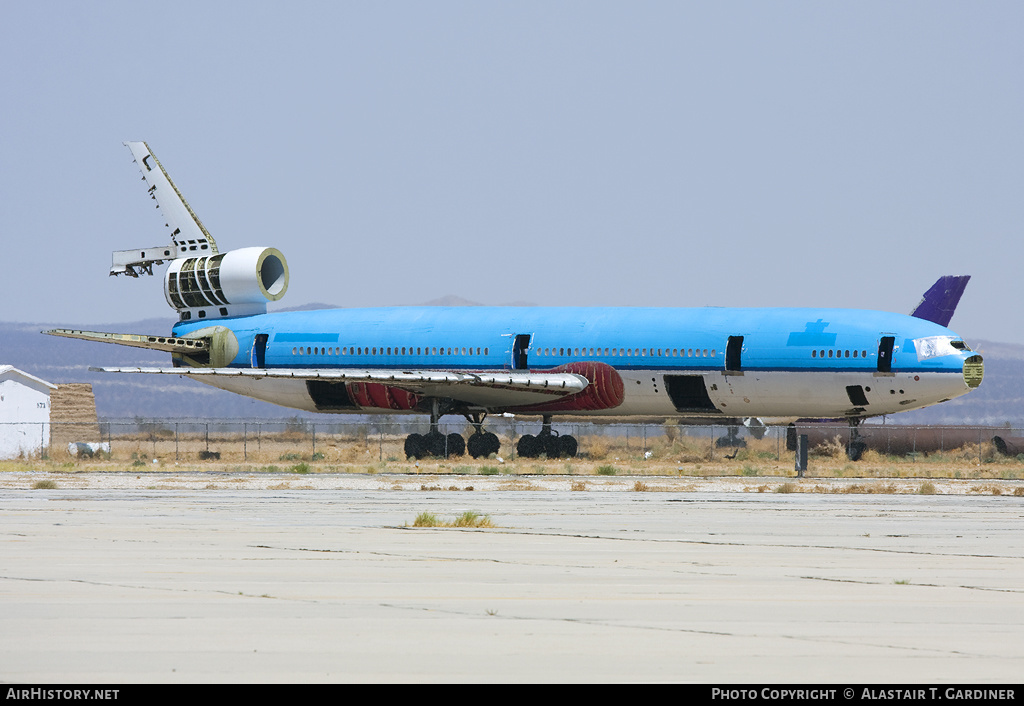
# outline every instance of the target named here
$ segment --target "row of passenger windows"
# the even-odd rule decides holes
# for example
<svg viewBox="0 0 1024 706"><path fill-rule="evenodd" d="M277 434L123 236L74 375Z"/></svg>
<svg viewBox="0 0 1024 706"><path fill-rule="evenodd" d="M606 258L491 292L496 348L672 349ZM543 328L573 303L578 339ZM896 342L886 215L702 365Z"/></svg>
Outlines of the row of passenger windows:
<svg viewBox="0 0 1024 706"><path fill-rule="evenodd" d="M818 357L823 358L827 357L830 358L851 358L851 350L830 350L812 350L812 358ZM852 354L852 358L866 358L868 354L866 350L858 351L853 349Z"/></svg>
<svg viewBox="0 0 1024 706"><path fill-rule="evenodd" d="M485 347L447 347L415 347L353 347L293 347L292 355L327 355L332 356L361 355L392 355L450 355L472 356L489 355L489 348ZM532 351L538 357L560 356L615 357L717 357L716 349L673 349L573 348L537 348ZM811 350L812 358L867 358L868 354L866 350L829 350Z"/></svg>
<svg viewBox="0 0 1024 706"><path fill-rule="evenodd" d="M380 355L453 355L472 356L489 355L489 348L471 347L454 348L398 347L332 347L293 347L292 355L336 355L340 356L353 355L378 355L378 350Z"/></svg>
<svg viewBox="0 0 1024 706"><path fill-rule="evenodd" d="M381 355L450 355L472 356L489 355L489 348L458 347L454 348L396 347L350 347L293 347L292 355L327 355L331 356L360 355ZM539 357L553 356L626 357L717 357L716 349L657 349L589 348L539 348L532 351Z"/></svg>
<svg viewBox="0 0 1024 706"><path fill-rule="evenodd" d="M595 357L599 356L612 357L716 357L716 349L657 349L587 348L537 348L534 353L539 357L552 356L582 356Z"/></svg>

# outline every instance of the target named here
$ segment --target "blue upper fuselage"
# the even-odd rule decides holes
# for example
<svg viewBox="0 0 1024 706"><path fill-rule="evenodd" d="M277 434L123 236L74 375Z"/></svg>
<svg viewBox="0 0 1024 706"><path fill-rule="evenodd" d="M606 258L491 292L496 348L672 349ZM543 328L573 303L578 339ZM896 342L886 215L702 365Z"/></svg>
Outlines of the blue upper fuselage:
<svg viewBox="0 0 1024 706"><path fill-rule="evenodd" d="M741 349L743 370L809 371L822 370L876 371L882 339L892 337L891 369L906 372L961 372L963 359L971 353L941 346L930 348L914 341L934 339L946 344L960 338L947 327L905 315L865 310L794 308L557 308L533 307L391 307L270 313L245 317L177 323L173 330L175 337L218 325L233 330L240 349L231 366L252 367L254 342L260 333L267 337L263 364L268 368L293 367L297 368L328 367L416 369L489 370L513 368L513 348L529 337L527 353L528 368L544 370L579 360L597 360L624 371L649 369L718 370L724 367L731 336Z"/></svg>

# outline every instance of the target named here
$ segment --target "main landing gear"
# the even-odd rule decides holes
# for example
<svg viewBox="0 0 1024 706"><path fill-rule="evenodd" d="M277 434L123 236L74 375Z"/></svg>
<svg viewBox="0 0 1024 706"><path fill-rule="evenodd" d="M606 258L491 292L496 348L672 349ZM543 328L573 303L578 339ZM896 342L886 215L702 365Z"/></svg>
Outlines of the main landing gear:
<svg viewBox="0 0 1024 706"><path fill-rule="evenodd" d="M406 438L404 446L406 457L420 459L428 457L443 458L463 456L467 452L474 458L487 457L500 451L500 441L495 433L483 431L482 424L486 415L482 413L465 414L466 418L475 430L466 441L457 433L442 434L437 427L441 414L438 403L434 400L430 423L430 431L426 434L413 433ZM572 435L562 435L551 429L551 416L543 416L542 431L537 435L523 435L516 444L516 453L522 458L535 458L545 454L548 458L569 458L577 456L578 442Z"/></svg>
<svg viewBox="0 0 1024 706"><path fill-rule="evenodd" d="M482 425L485 414L465 415L475 430L467 442L457 433L442 434L438 429L438 421L441 415L436 399L431 413L430 430L427 434L412 433L405 439L404 449L407 458L421 459L427 457L445 458L462 456L468 451L473 458L486 457L500 450L500 441L494 433L483 431Z"/></svg>
<svg viewBox="0 0 1024 706"><path fill-rule="evenodd" d="M543 418L542 430L537 436L526 434L520 438L517 444L517 454L524 458L536 458L545 453L548 458L575 457L578 450L578 441L571 435L562 435L551 429L551 416L546 414Z"/></svg>
<svg viewBox="0 0 1024 706"><path fill-rule="evenodd" d="M473 458L487 457L493 453L497 454L500 449L500 442L496 434L489 432L484 432L482 428L483 419L487 416L483 414L473 414L472 416L466 415L467 419L475 429L474 433L469 437L467 444L467 449Z"/></svg>

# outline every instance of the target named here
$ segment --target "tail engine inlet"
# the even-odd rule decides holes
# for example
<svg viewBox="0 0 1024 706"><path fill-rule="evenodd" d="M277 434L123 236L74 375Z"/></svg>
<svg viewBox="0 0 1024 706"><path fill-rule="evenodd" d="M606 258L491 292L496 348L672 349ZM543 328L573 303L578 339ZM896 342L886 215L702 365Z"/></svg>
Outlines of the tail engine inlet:
<svg viewBox="0 0 1024 706"><path fill-rule="evenodd" d="M168 304L179 312L181 320L216 318L266 312L266 302L280 300L287 290L289 279L288 266L282 253L275 248L249 247L214 255L172 260L164 278L164 291Z"/></svg>

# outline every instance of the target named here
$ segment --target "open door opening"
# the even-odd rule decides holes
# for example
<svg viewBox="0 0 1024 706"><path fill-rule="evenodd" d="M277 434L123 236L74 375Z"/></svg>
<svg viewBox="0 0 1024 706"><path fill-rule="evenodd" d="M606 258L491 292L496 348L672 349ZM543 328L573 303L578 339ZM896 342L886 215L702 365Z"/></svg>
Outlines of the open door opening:
<svg viewBox="0 0 1024 706"><path fill-rule="evenodd" d="M512 354L512 368L516 370L524 370L528 369L528 351L532 335L526 334L515 335Z"/></svg>
<svg viewBox="0 0 1024 706"><path fill-rule="evenodd" d="M725 371L740 372L742 368L742 363L741 359L744 337L742 336L729 336L727 344L725 366Z"/></svg>
<svg viewBox="0 0 1024 706"><path fill-rule="evenodd" d="M879 341L877 363L877 371L886 373L891 372L895 337L893 336L882 336Z"/></svg>
<svg viewBox="0 0 1024 706"><path fill-rule="evenodd" d="M676 410L683 413L721 413L711 400L703 376L697 375L665 375L664 379L666 384L668 394Z"/></svg>
<svg viewBox="0 0 1024 706"><path fill-rule="evenodd" d="M260 369L265 368L265 358L268 339L268 334L257 334L255 337L251 354L251 367Z"/></svg>

